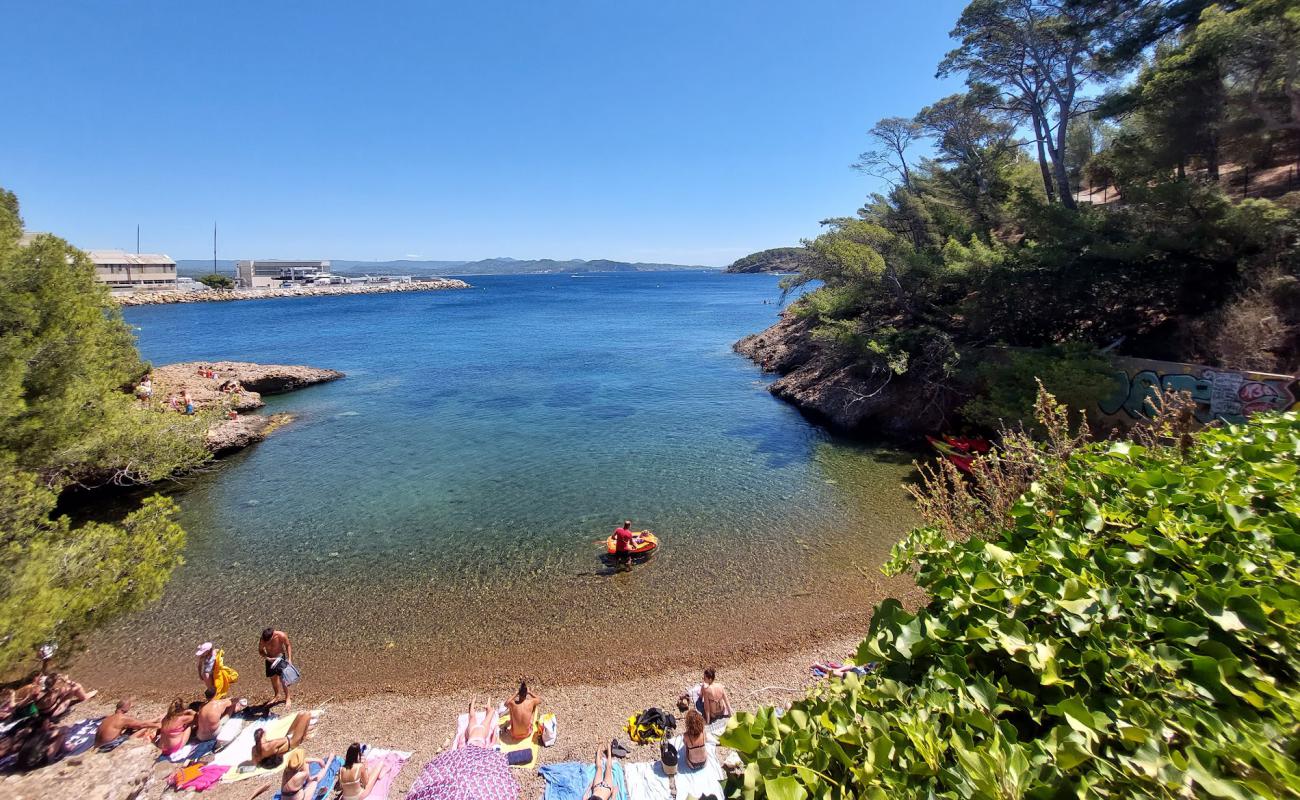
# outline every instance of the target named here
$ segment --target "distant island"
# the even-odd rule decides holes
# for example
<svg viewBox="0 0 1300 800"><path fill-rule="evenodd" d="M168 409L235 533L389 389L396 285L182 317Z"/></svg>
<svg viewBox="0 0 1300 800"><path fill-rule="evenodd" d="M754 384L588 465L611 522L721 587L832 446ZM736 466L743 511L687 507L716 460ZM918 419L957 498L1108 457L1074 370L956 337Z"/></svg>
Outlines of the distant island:
<svg viewBox="0 0 1300 800"><path fill-rule="evenodd" d="M442 276L547 273L635 272L690 270L717 270L717 267L660 263L626 262L602 259L589 260L519 259L501 257L471 261L417 260L364 261L331 259L330 269L338 275L357 275L383 273ZM213 272L213 260L177 260L178 275L193 277ZM237 263L233 260L216 261L217 271L233 272Z"/></svg>
<svg viewBox="0 0 1300 800"><path fill-rule="evenodd" d="M799 271L810 256L808 250L803 247L780 247L761 251L742 257L725 268L724 272L734 274L771 273L791 273Z"/></svg>

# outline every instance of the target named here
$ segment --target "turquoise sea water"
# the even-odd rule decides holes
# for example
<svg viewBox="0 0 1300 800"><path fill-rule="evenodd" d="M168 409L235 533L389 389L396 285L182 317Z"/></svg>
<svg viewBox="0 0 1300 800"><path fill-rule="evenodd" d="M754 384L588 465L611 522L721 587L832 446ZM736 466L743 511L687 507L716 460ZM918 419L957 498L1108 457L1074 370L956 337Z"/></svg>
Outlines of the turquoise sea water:
<svg viewBox="0 0 1300 800"><path fill-rule="evenodd" d="M115 663L153 671L162 686L188 681L188 662L159 669L153 646L182 655L207 638L250 653L257 631L269 623L289 630L321 683L351 681L358 670L393 681L408 680L414 663L435 682L491 664L502 672L559 670L560 655L582 647L588 666L619 664L640 652L742 654L747 645L800 640L852 617L859 621L879 563L914 518L902 487L911 457L833 438L764 391L769 378L730 349L735 340L775 322L779 292L774 276L706 273L472 277L473 290L128 308L144 356L156 363L202 359L304 364L343 370L347 379L268 399L267 412L291 411L296 422L185 484L178 494L189 539L186 559L160 604L116 623L93 643ZM610 575L596 543L626 516L660 534L664 545L651 562ZM700 634L705 614L717 619L718 633ZM521 625L532 633L516 644Z"/></svg>

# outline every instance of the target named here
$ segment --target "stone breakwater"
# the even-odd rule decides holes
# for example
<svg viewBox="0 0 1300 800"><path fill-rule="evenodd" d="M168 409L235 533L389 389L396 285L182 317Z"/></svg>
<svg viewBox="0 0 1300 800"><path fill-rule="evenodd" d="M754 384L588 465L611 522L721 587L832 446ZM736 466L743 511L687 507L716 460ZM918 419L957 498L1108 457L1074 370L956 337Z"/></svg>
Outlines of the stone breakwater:
<svg viewBox="0 0 1300 800"><path fill-rule="evenodd" d="M113 299L121 306L133 306L184 303L215 302L338 295L373 294L432 291L452 289L469 289L471 285L462 280L438 278L401 283L373 285L339 285L302 287L285 289L215 290L188 292L165 292L143 293L119 296Z"/></svg>

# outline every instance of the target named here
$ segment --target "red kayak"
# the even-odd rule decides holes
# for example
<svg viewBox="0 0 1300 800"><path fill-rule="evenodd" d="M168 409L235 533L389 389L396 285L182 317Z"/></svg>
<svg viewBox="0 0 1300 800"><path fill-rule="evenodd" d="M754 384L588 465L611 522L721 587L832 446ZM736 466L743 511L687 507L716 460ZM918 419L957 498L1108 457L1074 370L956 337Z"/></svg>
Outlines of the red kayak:
<svg viewBox="0 0 1300 800"><path fill-rule="evenodd" d="M990 452L992 445L988 440L977 437L968 437L946 436L939 438L927 435L927 440L937 451L964 473L970 474L974 460L978 456Z"/></svg>

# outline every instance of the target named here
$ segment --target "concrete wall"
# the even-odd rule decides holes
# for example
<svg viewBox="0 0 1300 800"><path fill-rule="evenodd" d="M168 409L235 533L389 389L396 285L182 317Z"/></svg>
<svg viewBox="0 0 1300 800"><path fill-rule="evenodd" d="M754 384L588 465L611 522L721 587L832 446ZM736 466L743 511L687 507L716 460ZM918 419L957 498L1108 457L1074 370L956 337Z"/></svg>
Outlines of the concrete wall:
<svg viewBox="0 0 1300 800"><path fill-rule="evenodd" d="M1094 426L1104 431L1130 426L1137 420L1152 413L1152 400L1160 390L1188 392L1197 405L1197 418L1204 422L1220 419L1230 422L1241 422L1247 415L1261 411L1300 409L1300 384L1296 376L1218 369L1197 365L1140 359L1116 358L1115 391L1099 403L1092 416Z"/></svg>

